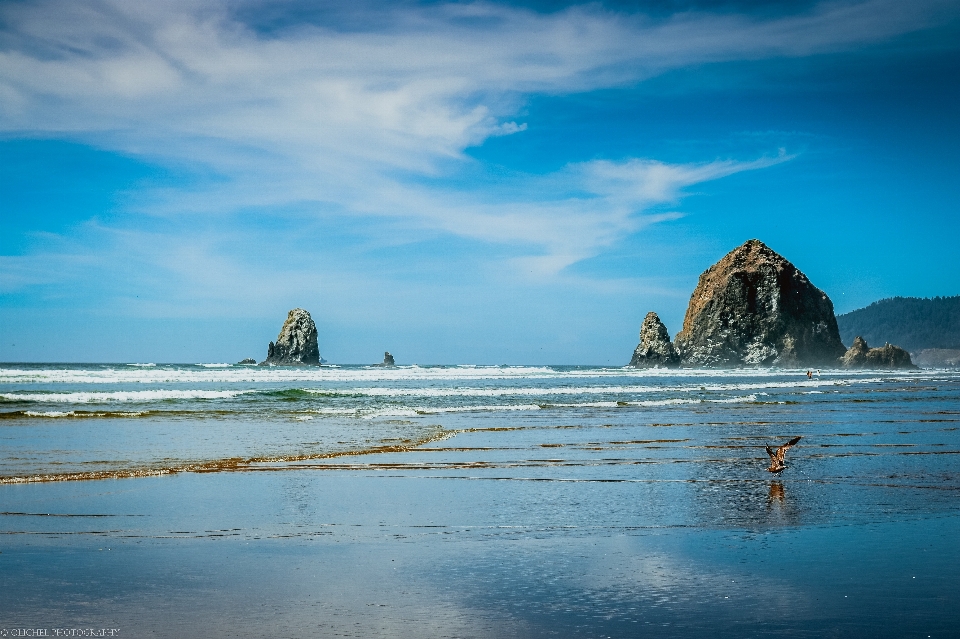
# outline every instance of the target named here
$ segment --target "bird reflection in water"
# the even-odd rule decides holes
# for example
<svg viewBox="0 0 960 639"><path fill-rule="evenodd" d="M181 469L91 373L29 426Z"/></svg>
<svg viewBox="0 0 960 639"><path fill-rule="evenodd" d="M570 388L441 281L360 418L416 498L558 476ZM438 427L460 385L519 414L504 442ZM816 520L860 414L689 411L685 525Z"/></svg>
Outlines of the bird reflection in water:
<svg viewBox="0 0 960 639"><path fill-rule="evenodd" d="M780 481L772 481L768 493L768 506L776 505L781 506L785 503L785 491L783 485Z"/></svg>

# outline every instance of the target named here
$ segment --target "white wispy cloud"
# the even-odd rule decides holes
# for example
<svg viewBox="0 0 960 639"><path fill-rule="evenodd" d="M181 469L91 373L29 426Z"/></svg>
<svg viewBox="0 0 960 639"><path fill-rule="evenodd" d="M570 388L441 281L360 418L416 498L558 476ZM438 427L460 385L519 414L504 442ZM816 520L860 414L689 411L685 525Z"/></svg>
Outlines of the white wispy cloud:
<svg viewBox="0 0 960 639"><path fill-rule="evenodd" d="M619 162L599 160L571 164L554 173L543 176L514 176L511 180L523 182L524 199L509 185L502 185L510 193L499 198L497 186L486 186L484 197L495 201L484 204L472 193L395 189L390 193L377 193L374 199L379 203L389 202L389 210L409 218L418 217L427 219L430 225L464 237L492 242L520 244L536 249L533 254L515 260L525 272L540 275L551 274L594 254L601 248L648 225L681 217L679 212L658 210L660 206L678 201L687 187L743 171L762 168L791 159L785 154L745 162L726 160L697 164L670 164L657 161L632 159Z"/></svg>
<svg viewBox="0 0 960 639"><path fill-rule="evenodd" d="M21 2L0 6L0 130L9 134L65 137L157 162L203 167L224 179L201 187L155 190L139 206L151 215L225 213L248 207L264 209L311 201L344 214L400 217L418 225L484 241L526 246L523 269L553 273L647 224L677 216L656 208L677 201L688 187L740 171L756 169L788 158L783 155L746 161L720 160L680 165L637 159L573 163L552 176L524 176L526 186L487 190L438 188L424 184L470 162L464 151L494 135L522 135L527 125L516 114L531 94L560 94L627 85L668 70L694 64L836 51L922 29L960 11L951 0L832 2L798 15L769 18L689 12L660 20L608 11L594 4L546 14L484 2L387 9L376 30L342 30L309 24L264 35L235 19L227 2L82 0L73 2Z"/></svg>

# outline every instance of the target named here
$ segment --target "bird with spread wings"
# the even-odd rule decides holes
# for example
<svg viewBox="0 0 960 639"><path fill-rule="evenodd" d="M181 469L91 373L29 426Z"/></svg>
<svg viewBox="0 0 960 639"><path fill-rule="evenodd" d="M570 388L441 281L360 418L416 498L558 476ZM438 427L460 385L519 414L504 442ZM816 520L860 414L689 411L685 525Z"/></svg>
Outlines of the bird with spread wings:
<svg viewBox="0 0 960 639"><path fill-rule="evenodd" d="M790 441L774 450L770 446L766 446L766 451L771 461L771 465L767 470L772 473L779 474L787 467L784 462L786 451L800 441L801 436L797 436L790 440Z"/></svg>

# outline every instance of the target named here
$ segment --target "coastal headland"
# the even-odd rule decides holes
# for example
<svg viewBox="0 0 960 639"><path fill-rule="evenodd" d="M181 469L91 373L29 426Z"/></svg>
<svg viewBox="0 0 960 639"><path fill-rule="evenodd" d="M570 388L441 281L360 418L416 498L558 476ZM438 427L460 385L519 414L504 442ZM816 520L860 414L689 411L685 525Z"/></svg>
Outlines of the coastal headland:
<svg viewBox="0 0 960 639"><path fill-rule="evenodd" d="M909 353L899 347L888 344L881 349L867 349L861 337L848 352L842 343L832 300L790 262L757 239L751 239L731 251L702 274L689 302L681 330L671 343L666 329L655 312L648 313L641 328L640 341L628 365L640 368L661 367L724 368L754 366L833 368L913 368Z"/></svg>

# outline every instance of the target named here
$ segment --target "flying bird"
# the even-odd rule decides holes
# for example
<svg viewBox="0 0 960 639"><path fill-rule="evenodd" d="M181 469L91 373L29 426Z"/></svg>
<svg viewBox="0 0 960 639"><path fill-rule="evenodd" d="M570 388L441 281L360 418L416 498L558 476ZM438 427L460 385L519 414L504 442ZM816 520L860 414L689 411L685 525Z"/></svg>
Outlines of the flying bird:
<svg viewBox="0 0 960 639"><path fill-rule="evenodd" d="M799 442L802 437L797 436L775 450L768 446L766 447L766 451L770 458L771 462L768 472L779 474L786 468L784 461L785 455L787 450Z"/></svg>

